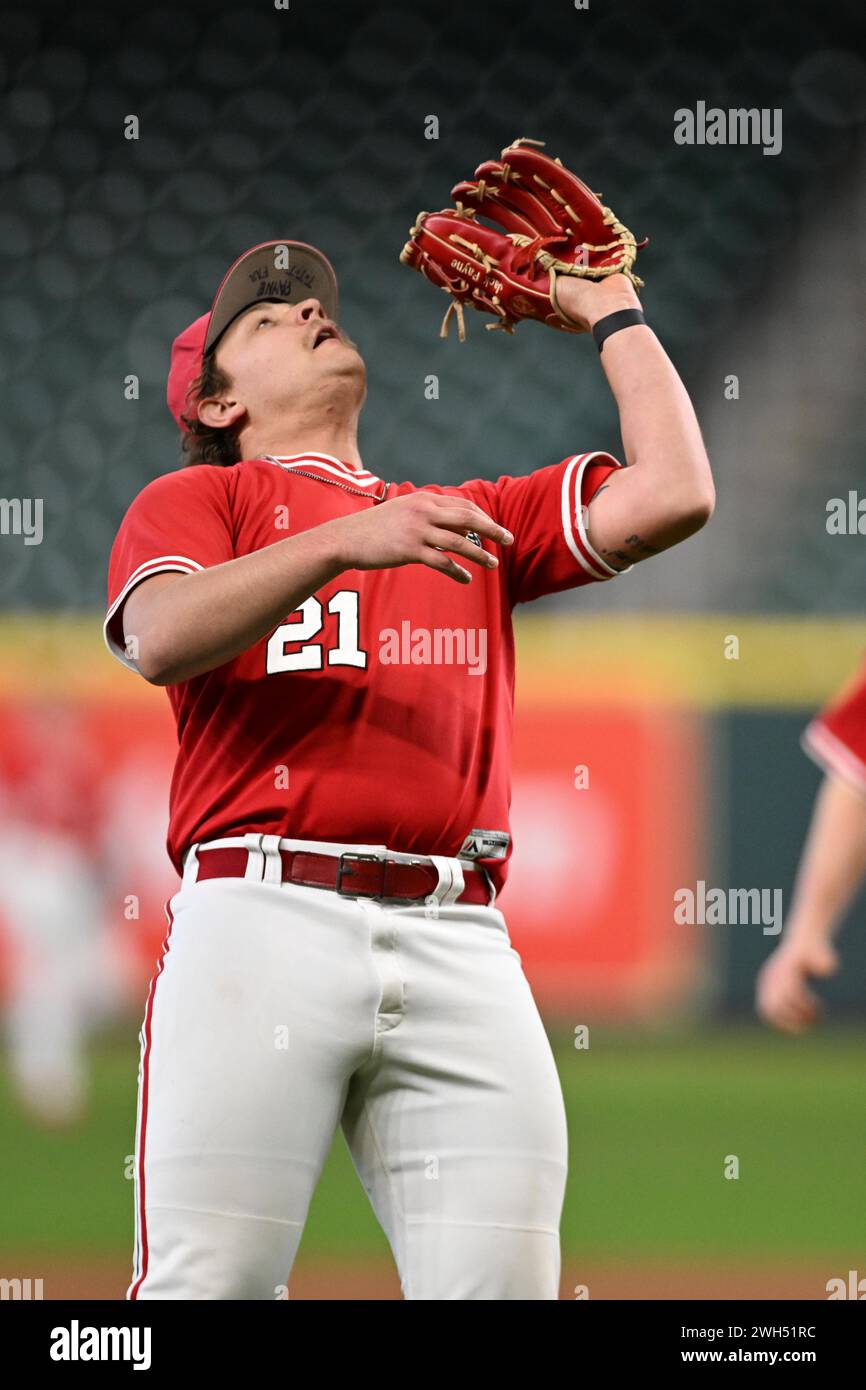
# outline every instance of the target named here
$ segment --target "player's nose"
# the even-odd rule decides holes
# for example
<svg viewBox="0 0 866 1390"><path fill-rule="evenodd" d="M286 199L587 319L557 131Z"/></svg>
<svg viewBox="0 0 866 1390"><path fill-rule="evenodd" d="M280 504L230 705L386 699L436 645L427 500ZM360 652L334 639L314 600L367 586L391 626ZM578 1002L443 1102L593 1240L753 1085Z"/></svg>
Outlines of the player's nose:
<svg viewBox="0 0 866 1390"><path fill-rule="evenodd" d="M304 323L308 323L316 319L326 320L327 316L323 307L319 300L311 297L298 303L296 307L296 318L298 322Z"/></svg>

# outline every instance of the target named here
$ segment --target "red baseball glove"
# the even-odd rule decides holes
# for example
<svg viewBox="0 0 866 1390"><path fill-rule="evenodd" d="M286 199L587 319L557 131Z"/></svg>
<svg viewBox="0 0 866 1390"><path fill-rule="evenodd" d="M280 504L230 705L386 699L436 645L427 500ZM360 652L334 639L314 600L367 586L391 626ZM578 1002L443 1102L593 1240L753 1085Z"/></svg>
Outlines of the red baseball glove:
<svg viewBox="0 0 866 1390"><path fill-rule="evenodd" d="M446 337L451 316L456 310L460 341L465 339L463 305L497 315L498 322L486 326L512 332L519 319L535 319L559 330L575 333L587 331L563 314L556 297L557 275L572 275L598 280L621 271L638 289L644 285L632 272L639 245L633 235L583 182L556 160L541 152L542 142L520 137L502 151L500 160L486 161L476 169L474 179L456 184L450 193L457 206L436 213L420 212L399 258L452 295L440 334ZM477 219L481 216L499 225L503 232Z"/></svg>

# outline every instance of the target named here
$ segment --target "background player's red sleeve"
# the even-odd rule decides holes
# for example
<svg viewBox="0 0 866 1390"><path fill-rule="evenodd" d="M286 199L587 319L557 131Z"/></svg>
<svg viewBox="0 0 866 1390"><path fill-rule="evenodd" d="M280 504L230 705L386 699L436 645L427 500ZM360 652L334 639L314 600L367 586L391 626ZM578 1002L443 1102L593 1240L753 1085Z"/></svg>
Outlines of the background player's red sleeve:
<svg viewBox="0 0 866 1390"><path fill-rule="evenodd" d="M610 454L597 452L570 456L559 463L520 477L501 477L492 486L491 506L498 521L512 532L515 544L501 551L512 604L614 577L619 572L606 563L591 546L586 533L585 509L607 477L621 466Z"/></svg>
<svg viewBox="0 0 866 1390"><path fill-rule="evenodd" d="M809 724L802 735L803 748L825 771L835 773L866 796L866 662Z"/></svg>
<svg viewBox="0 0 866 1390"><path fill-rule="evenodd" d="M111 552L108 582L108 609L104 628L107 647L126 665L136 671L135 663L125 653L121 611L127 597L138 584L155 574L168 571L190 573L233 559L233 526L230 502L230 470L199 464L155 479L136 497L123 519Z"/></svg>

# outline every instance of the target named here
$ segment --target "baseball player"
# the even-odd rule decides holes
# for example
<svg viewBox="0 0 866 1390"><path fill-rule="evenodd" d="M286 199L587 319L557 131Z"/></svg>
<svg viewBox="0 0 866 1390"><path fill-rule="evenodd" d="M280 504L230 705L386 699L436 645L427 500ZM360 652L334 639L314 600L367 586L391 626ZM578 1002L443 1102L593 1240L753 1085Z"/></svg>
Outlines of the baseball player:
<svg viewBox="0 0 866 1390"><path fill-rule="evenodd" d="M321 251L286 241L255 246L230 267L209 310L174 341L167 399L185 438L187 466L150 482L127 511L111 553L106 641L124 664L167 690L179 731L167 850L183 881L168 907L169 931L145 1010L139 1083L133 1299L269 1299L283 1297L312 1194L338 1125L394 1254L406 1299L557 1299L560 1219L567 1164L565 1110L551 1049L496 898L506 879L514 656L511 611L518 602L611 578L699 530L714 506L710 470L691 403L623 273L598 281L560 276L557 315L603 344L602 365L619 408L627 467L605 452L577 452L518 476L420 488L388 479L404 467L405 455L362 461L356 431L365 395L365 361L338 322L335 273Z"/></svg>
<svg viewBox="0 0 866 1390"><path fill-rule="evenodd" d="M806 727L801 745L826 774L816 797L808 836L802 852L791 910L780 942L761 968L757 981L756 1008L763 1020L777 1029L795 1034L808 1030L818 1020L821 1002L809 987L810 979L832 977L840 966L833 942L834 934L866 878L866 664Z"/></svg>

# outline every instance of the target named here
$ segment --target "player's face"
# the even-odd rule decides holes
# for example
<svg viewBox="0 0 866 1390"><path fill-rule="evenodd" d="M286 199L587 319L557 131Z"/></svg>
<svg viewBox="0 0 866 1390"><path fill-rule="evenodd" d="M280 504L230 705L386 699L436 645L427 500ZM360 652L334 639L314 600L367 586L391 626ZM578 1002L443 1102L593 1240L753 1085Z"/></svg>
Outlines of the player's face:
<svg viewBox="0 0 866 1390"><path fill-rule="evenodd" d="M248 309L227 330L217 349L217 362L232 378L232 394L242 401L250 419L257 420L289 406L297 406L302 398L309 408L318 400L332 406L335 385L353 386L362 401L365 378L364 363L353 341L327 317L318 301L312 298L296 305L278 302L263 302Z"/></svg>

